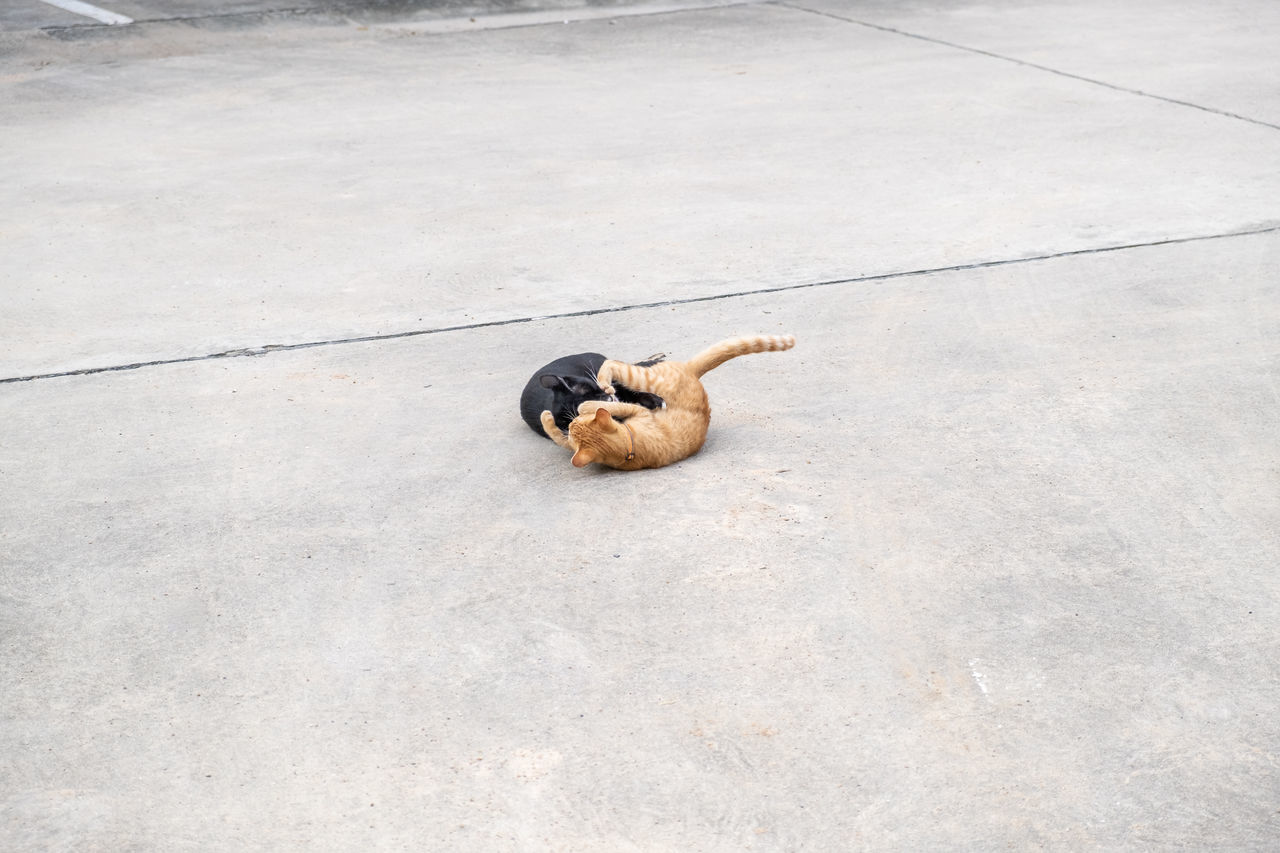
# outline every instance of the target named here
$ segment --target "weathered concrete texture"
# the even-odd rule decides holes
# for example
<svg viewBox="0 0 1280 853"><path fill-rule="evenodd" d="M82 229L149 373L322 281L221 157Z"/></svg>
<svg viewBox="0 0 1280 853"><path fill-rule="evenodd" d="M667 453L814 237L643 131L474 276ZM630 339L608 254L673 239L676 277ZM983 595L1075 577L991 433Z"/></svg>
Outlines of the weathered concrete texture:
<svg viewBox="0 0 1280 853"><path fill-rule="evenodd" d="M35 0L28 0L28 2L16 2L9 5L0 16L0 33L35 29L39 27L73 26L88 22L87 18Z"/></svg>
<svg viewBox="0 0 1280 853"><path fill-rule="evenodd" d="M1268 276L1280 256L1274 235L528 325L6 387L4 505L20 509L5 531L7 849L229 849L241 847L634 850L1213 847L1266 850L1276 836L1277 655L1280 434L1275 417L1280 314ZM796 332L797 350L742 358L707 377L716 413L704 453L671 468L634 475L579 470L515 418L513 393L542 354L603 340L636 355L745 330Z"/></svg>
<svg viewBox="0 0 1280 853"><path fill-rule="evenodd" d="M1263 3L1160 2L1156 0L1103 4L1088 0L1047 3L1000 0L978 3L955 3L932 0L861 0L851 3L838 0L815 0L798 6L996 54L1104 82L1280 126L1280 53L1275 48L1275 38L1280 29L1280 5Z"/></svg>
<svg viewBox="0 0 1280 853"><path fill-rule="evenodd" d="M1280 832L1280 309L1278 130L776 5L576 25L433 37L278 23L242 32L156 28L56 48L36 39L4 63L0 171L5 376L265 344L459 324L947 265L955 269L679 304L0 385L0 850L344 850L545 851L1272 849ZM725 336L793 332L795 350L743 357L708 374L713 429L702 454L657 472L581 470L518 419L516 398L533 368L566 351L686 355ZM981 266L967 263L1252 229L1259 233ZM913 27L948 32L948 18L920 7Z"/></svg>
<svg viewBox="0 0 1280 853"><path fill-rule="evenodd" d="M16 295L0 318L0 376L23 375L273 344L455 325L811 281L1125 244L1275 224L1280 186L1280 133L1265 128L785 7L755 6L457 36L412 36L400 31L284 29L273 49L229 47L114 64L60 63L17 72L0 107L2 123L24 129L0 154L0 225L16 265L5 265L3 287Z"/></svg>
<svg viewBox="0 0 1280 853"><path fill-rule="evenodd" d="M541 0L363 0L199 0L99 0L93 7L126 17L138 25L176 20L201 25L215 24L219 21L233 25L253 24L267 18L276 21L305 16L311 24L327 16L346 17L363 20L428 18L454 15L467 10L495 13L549 6ZM72 12L40 0L7 0L6 7L0 11L0 34L44 29L52 31L65 28L72 31L56 33L59 38L95 37L89 32L103 21L91 11ZM605 1L591 5L626 7L626 2L612 3ZM574 8L578 3L566 2L561 7Z"/></svg>

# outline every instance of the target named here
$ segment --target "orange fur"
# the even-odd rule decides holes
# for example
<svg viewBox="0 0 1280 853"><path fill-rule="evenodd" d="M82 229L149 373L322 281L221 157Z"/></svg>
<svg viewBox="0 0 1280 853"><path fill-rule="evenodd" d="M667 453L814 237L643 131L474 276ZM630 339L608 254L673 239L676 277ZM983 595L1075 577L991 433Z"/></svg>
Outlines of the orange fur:
<svg viewBox="0 0 1280 853"><path fill-rule="evenodd" d="M582 402L566 437L556 428L551 412L543 412L541 419L545 433L561 446L574 451L572 463L581 468L593 462L624 470L661 467L691 456L703 447L710 421L710 405L699 377L730 359L750 353L787 350L796 343L793 336L751 336L724 340L685 362L661 362L646 368L611 360L603 362L596 381L605 392L612 394L614 381L635 390L657 394L665 400L667 408L651 410L631 403L596 401Z"/></svg>

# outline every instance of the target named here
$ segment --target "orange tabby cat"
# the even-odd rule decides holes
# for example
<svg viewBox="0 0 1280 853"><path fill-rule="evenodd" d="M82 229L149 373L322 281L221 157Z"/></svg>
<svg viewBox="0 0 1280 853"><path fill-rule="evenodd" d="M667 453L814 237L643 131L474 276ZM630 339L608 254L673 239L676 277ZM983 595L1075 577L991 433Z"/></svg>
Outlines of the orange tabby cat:
<svg viewBox="0 0 1280 853"><path fill-rule="evenodd" d="M605 394L612 394L614 381L634 390L653 393L665 399L666 408L650 409L627 402L587 401L578 406L579 416L572 421L566 438L556 426L552 414L545 410L540 417L545 432L555 443L574 451L572 465L582 467L593 462L624 470L661 467L693 455L703 446L710 420L710 406L699 377L730 359L750 353L787 350L794 346L794 336L754 336L729 339L714 345L687 362L660 362L646 368L607 359L598 370L597 382Z"/></svg>

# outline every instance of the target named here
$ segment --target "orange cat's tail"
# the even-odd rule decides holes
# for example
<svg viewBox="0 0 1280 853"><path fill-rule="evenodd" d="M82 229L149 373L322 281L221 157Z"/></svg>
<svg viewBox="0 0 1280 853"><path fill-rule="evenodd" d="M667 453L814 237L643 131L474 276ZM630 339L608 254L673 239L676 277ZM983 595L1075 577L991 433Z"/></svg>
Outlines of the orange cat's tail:
<svg viewBox="0 0 1280 853"><path fill-rule="evenodd" d="M735 357L753 353L788 350L796 344L794 336L759 335L733 338L717 343L686 362L696 376L700 377L714 368Z"/></svg>

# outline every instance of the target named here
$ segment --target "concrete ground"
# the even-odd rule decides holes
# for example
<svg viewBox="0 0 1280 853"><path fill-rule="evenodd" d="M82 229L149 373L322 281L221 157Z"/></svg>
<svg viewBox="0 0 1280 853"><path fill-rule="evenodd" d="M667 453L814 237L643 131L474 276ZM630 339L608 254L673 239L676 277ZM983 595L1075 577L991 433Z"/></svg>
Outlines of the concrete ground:
<svg viewBox="0 0 1280 853"><path fill-rule="evenodd" d="M124 1L95 4L135 22L113 26L32 0L0 10L0 845L5 851L404 850L420 851L1275 850L1280 832L1280 60L1280 7L1268 2L836 2L616 5ZM568 351L684 357L725 336L792 332L795 350L740 358L708 375L713 430L701 455L656 472L581 470L518 419L516 398L534 368Z"/></svg>

